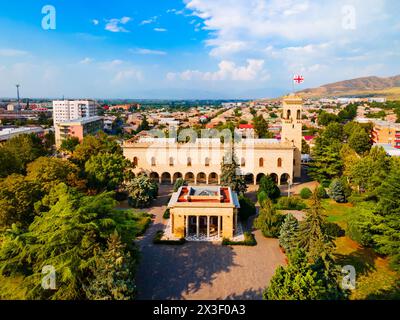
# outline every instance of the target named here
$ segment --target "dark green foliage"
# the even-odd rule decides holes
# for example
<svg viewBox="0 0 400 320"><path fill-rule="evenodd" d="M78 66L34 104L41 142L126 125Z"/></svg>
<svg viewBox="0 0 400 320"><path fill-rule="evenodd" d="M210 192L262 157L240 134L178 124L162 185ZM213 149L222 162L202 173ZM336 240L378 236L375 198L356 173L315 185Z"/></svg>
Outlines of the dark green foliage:
<svg viewBox="0 0 400 320"><path fill-rule="evenodd" d="M164 213L163 215L163 219L170 219L170 210L171 209L167 208Z"/></svg>
<svg viewBox="0 0 400 320"><path fill-rule="evenodd" d="M332 182L329 189L329 193L330 197L338 203L346 203L347 199L350 194L348 188L343 180L339 179L336 179L332 181Z"/></svg>
<svg viewBox="0 0 400 320"><path fill-rule="evenodd" d="M289 264L286 268L282 267L278 267L269 285L265 290L262 297L267 300L331 300L344 299L346 296L338 285L338 280L336 274L330 272L326 265L320 263L316 264L309 264L306 253L302 250L298 249L289 255Z"/></svg>
<svg viewBox="0 0 400 320"><path fill-rule="evenodd" d="M376 224L376 218L372 211L368 209L364 208L360 208L358 207L349 218L346 232L350 238L362 245L366 247L371 247L374 245L373 236L374 235L373 228Z"/></svg>
<svg viewBox="0 0 400 320"><path fill-rule="evenodd" d="M302 199L309 199L312 195L312 191L308 188L304 188L300 191L300 195Z"/></svg>
<svg viewBox="0 0 400 320"><path fill-rule="evenodd" d="M281 193L279 188L272 177L268 175L269 176L263 176L260 181L258 192L258 194L265 192L266 196L271 200L275 200L280 197Z"/></svg>
<svg viewBox="0 0 400 320"><path fill-rule="evenodd" d="M275 207L279 210L302 210L306 208L307 206L301 199L294 197L283 197L279 198L278 202Z"/></svg>
<svg viewBox="0 0 400 320"><path fill-rule="evenodd" d="M143 208L148 207L151 203L158 195L158 185L148 176L143 174L136 177L130 181L126 185L126 190L128 191L129 195L128 201L131 206L135 208Z"/></svg>
<svg viewBox="0 0 400 320"><path fill-rule="evenodd" d="M118 234L114 233L109 237L107 249L100 251L96 256L94 260L94 265L91 269L93 275L89 285L85 288L85 292L88 299L93 300L132 300L135 298L136 288L133 272L136 262L131 256L131 254L126 250L126 246L122 243Z"/></svg>
<svg viewBox="0 0 400 320"><path fill-rule="evenodd" d="M305 250L310 259L314 261L319 257L324 254L331 251L332 247L334 246L332 237L324 233L324 228L326 224L326 217L324 214L322 205L321 200L318 196L316 191L314 191L311 202L310 207L307 211L305 220L300 224L299 234L298 241L299 247Z"/></svg>
<svg viewBox="0 0 400 320"><path fill-rule="evenodd" d="M373 239L379 252L390 256L393 267L398 270L400 269L400 191L400 161L397 159L393 161L393 165L391 171L378 190L378 194L379 200L376 211L376 224L371 228L374 232Z"/></svg>
<svg viewBox="0 0 400 320"><path fill-rule="evenodd" d="M359 154L363 154L370 150L372 146L370 135L364 130L357 130L352 133L348 141L349 146Z"/></svg>
<svg viewBox="0 0 400 320"><path fill-rule="evenodd" d="M273 205L272 201L268 199L259 210L259 214L254 221L254 227L262 231L262 232L265 237L276 238L279 236L280 229L282 224L285 217L277 213Z"/></svg>
<svg viewBox="0 0 400 320"><path fill-rule="evenodd" d="M232 241L226 238L223 239L222 244L222 245L241 246L256 246L257 244L257 242L254 235L253 234L249 232L245 232L244 234L244 238L246 238L242 241Z"/></svg>
<svg viewBox="0 0 400 320"><path fill-rule="evenodd" d="M34 211L34 203L40 199L41 194L39 189L35 182L27 180L24 176L14 174L7 177L7 178L0 182L0 230L11 227L11 225L15 223L20 227L26 228L33 221L35 212Z"/></svg>
<svg viewBox="0 0 400 320"><path fill-rule="evenodd" d="M42 212L29 227L29 232L24 233L15 228L7 233L0 250L0 271L2 275L9 276L19 275L26 276L23 283L27 291L27 299L34 299L72 300L85 298L84 286L89 284L91 273L90 269L94 264L98 250L104 250L108 237L116 230L133 255L135 251L133 241L138 231L136 220L132 213L114 210L116 203L113 199L113 194L105 193L95 196L86 196L73 189L69 189L65 184L60 184L52 191L49 211ZM41 286L42 267L46 265L52 265L57 271L57 291L43 290Z"/></svg>
<svg viewBox="0 0 400 320"><path fill-rule="evenodd" d="M74 152L75 148L79 145L80 142L78 138L76 137L71 137L62 141L60 148L63 151L70 153Z"/></svg>
<svg viewBox="0 0 400 320"><path fill-rule="evenodd" d="M353 120L357 115L357 113L358 105L354 104L348 104L344 109L339 112L338 116L341 122L342 121L349 120Z"/></svg>
<svg viewBox="0 0 400 320"><path fill-rule="evenodd" d="M303 140L302 138L302 154L310 154L311 150L309 145L304 138Z"/></svg>
<svg viewBox="0 0 400 320"><path fill-rule="evenodd" d="M250 199L245 196L241 195L242 196L239 196L240 209L239 210L239 217L242 222L246 222L248 219L250 217L256 214L256 208L254 203Z"/></svg>
<svg viewBox="0 0 400 320"><path fill-rule="evenodd" d="M85 171L87 175L88 179L88 184L89 188L94 189L98 191L106 190L113 191L122 184L125 179L128 175L128 171L131 165L130 161L126 159L123 155L117 154L104 153L100 153L93 156L86 162L85 167Z"/></svg>
<svg viewBox="0 0 400 320"><path fill-rule="evenodd" d="M332 122L339 122L340 120L335 114L324 112L326 111L323 111L319 114L318 119L318 124L322 126L326 126Z"/></svg>
<svg viewBox="0 0 400 320"><path fill-rule="evenodd" d="M270 138L274 135L272 133L268 131L268 124L267 122L262 115L258 116L254 116L253 120L253 124L255 132L259 139L260 138Z"/></svg>
<svg viewBox="0 0 400 320"><path fill-rule="evenodd" d="M155 244L174 245L182 245L186 243L185 237L178 240L162 240L164 233L164 232L160 230L158 231L157 231L155 236L153 240L154 245Z"/></svg>
<svg viewBox="0 0 400 320"><path fill-rule="evenodd" d="M38 158L47 154L47 151L42 142L40 138L33 134L24 134L15 137L5 142L3 146L0 146L0 178L5 177L10 174L15 173L25 173L26 165L31 162Z"/></svg>
<svg viewBox="0 0 400 320"><path fill-rule="evenodd" d="M177 192L178 191L180 187L185 186L187 186L187 182L182 178L178 178L175 183L173 189L174 187L174 192Z"/></svg>
<svg viewBox="0 0 400 320"><path fill-rule="evenodd" d="M240 169L233 149L232 148L232 152L227 153L224 158L221 164L221 185L224 186L231 187L232 191L236 192L239 195L244 194L247 190L247 186L244 177L239 174Z"/></svg>
<svg viewBox="0 0 400 320"><path fill-rule="evenodd" d="M291 214L287 214L285 218L284 222L281 227L279 237L279 242L280 246L284 249L286 253L290 253L291 251L297 247L297 240L298 236L297 233L299 228L299 224L296 218Z"/></svg>
<svg viewBox="0 0 400 320"><path fill-rule="evenodd" d="M343 237L345 234L345 230L341 228L338 224L331 222L326 222L323 227L323 233L327 235L328 237L332 238Z"/></svg>
<svg viewBox="0 0 400 320"><path fill-rule="evenodd" d="M318 186L316 190L317 190L317 194L320 199L325 199L329 197L324 187L322 186Z"/></svg>

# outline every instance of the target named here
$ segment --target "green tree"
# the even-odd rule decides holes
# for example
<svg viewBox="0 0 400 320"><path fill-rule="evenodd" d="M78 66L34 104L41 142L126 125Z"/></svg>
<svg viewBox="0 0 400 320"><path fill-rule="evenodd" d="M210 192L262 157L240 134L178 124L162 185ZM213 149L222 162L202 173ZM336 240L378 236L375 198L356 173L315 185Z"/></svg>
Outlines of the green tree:
<svg viewBox="0 0 400 320"><path fill-rule="evenodd" d="M128 245L129 250L133 250L133 241L136 235L136 223L132 216L122 211L114 210L116 204L112 193L105 193L95 196L86 196L68 187L63 183L52 190L54 200L58 198L51 206L49 211L41 212L30 226L28 233L22 233L15 228L7 233L0 250L0 271L3 276L24 276L23 286L27 289L27 299L39 299L72 300L85 298L84 287L89 284L91 272L98 250L103 250L108 237L116 230L121 236L124 243ZM45 290L41 287L42 268L47 265L53 266L57 271L57 291Z"/></svg>
<svg viewBox="0 0 400 320"><path fill-rule="evenodd" d="M326 218L322 204L320 199L316 190L314 190L312 197L310 207L307 211L305 219L300 225L298 236L298 241L299 247L305 250L310 259L314 261L322 255L326 254L330 252L333 245L332 238L324 233L324 228L326 224Z"/></svg>
<svg viewBox="0 0 400 320"><path fill-rule="evenodd" d="M262 231L263 235L267 237L275 238L279 236L280 229L283 222L284 216L277 213L273 205L272 201L268 199L263 204L259 211L259 214L254 221L254 227Z"/></svg>
<svg viewBox="0 0 400 320"><path fill-rule="evenodd" d="M75 164L63 159L44 157L40 157L27 166L27 180L35 182L43 193L49 193L51 189L60 183L64 183L72 187L76 187L80 189L85 189L85 181L79 177L79 168Z"/></svg>
<svg viewBox="0 0 400 320"><path fill-rule="evenodd" d="M61 150L69 153L73 153L75 149L79 144L80 142L78 138L76 137L70 137L62 141L60 148Z"/></svg>
<svg viewBox="0 0 400 320"><path fill-rule="evenodd" d="M303 140L302 138L302 154L310 154L311 150L309 145L304 138Z"/></svg>
<svg viewBox="0 0 400 320"><path fill-rule="evenodd" d="M95 256L94 266L91 270L93 274L93 278L90 282L90 284L85 290L87 298L91 300L133 300L135 297L136 287L134 279L134 275L132 271L135 267L135 263L130 254L126 249L126 245L123 244L118 234L114 233L108 238L108 248Z"/></svg>
<svg viewBox="0 0 400 320"><path fill-rule="evenodd" d="M265 193L269 199L274 200L275 200L280 197L281 193L279 188L272 177L269 175L267 176L263 176L260 181L258 192L258 194L265 192Z"/></svg>
<svg viewBox="0 0 400 320"><path fill-rule="evenodd" d="M299 224L297 219L291 214L287 214L285 218L284 222L281 227L279 237L279 243L281 247L285 250L285 252L289 253L294 249L297 247L297 233L299 228Z"/></svg>
<svg viewBox="0 0 400 320"><path fill-rule="evenodd" d="M318 119L318 124L322 126L326 126L333 122L339 122L339 118L335 114L329 113L325 112L327 111L323 111L319 114Z"/></svg>
<svg viewBox="0 0 400 320"><path fill-rule="evenodd" d="M354 150L359 154L363 154L367 152L371 149L372 145L371 143L371 139L368 133L364 130L360 130L358 131L354 131L351 135L348 141L350 147Z"/></svg>
<svg viewBox="0 0 400 320"><path fill-rule="evenodd" d="M371 228L375 233L373 239L379 252L390 256L392 265L395 269L400 270L400 201L399 193L400 191L400 162L398 159L394 161L391 171L378 190L378 196L379 200L376 211L376 225Z"/></svg>
<svg viewBox="0 0 400 320"><path fill-rule="evenodd" d="M187 186L187 182L182 178L178 178L175 183L173 189L174 187L174 192L177 192L178 191L180 187L185 186Z"/></svg>
<svg viewBox="0 0 400 320"><path fill-rule="evenodd" d="M329 188L329 195L330 195L332 199L339 203L345 203L349 200L347 199L350 194L348 190L348 188L343 180L344 179L336 179L334 180L333 180Z"/></svg>
<svg viewBox="0 0 400 320"><path fill-rule="evenodd" d="M239 174L240 169L233 149L232 152L228 152L225 156L221 164L221 185L224 186L231 187L232 191L233 191L240 195L245 193L247 190L247 186L244 177Z"/></svg>
<svg viewBox="0 0 400 320"><path fill-rule="evenodd" d="M95 189L98 191L105 190L112 191L122 184L125 179L128 175L128 170L131 165L130 161L126 159L123 155L117 154L104 153L100 153L93 156L86 162L85 167L85 171L87 175L88 179L88 183L90 187Z"/></svg>
<svg viewBox="0 0 400 320"><path fill-rule="evenodd" d="M250 199L243 195L239 196L240 209L239 210L239 217L242 222L246 222L248 219L250 217L256 214L256 207L254 203Z"/></svg>
<svg viewBox="0 0 400 320"><path fill-rule="evenodd" d="M6 168L8 168L8 174L15 173L25 173L26 165L31 162L38 158L47 154L47 152L40 138L33 134L24 134L15 137L9 140L0 148L5 151L1 157L6 157ZM12 161L12 169L10 170L11 163Z"/></svg>
<svg viewBox="0 0 400 320"><path fill-rule="evenodd" d="M253 119L253 124L256 135L260 138L270 138L274 135L272 133L268 131L268 124L267 122L262 115L258 116L255 116Z"/></svg>
<svg viewBox="0 0 400 320"><path fill-rule="evenodd" d="M149 206L153 200L157 197L158 193L158 187L156 183L152 179L146 175L142 174L134 178L126 183L126 190L128 191L129 195L128 201L131 206L135 208L144 208Z"/></svg>
<svg viewBox="0 0 400 320"><path fill-rule="evenodd" d="M75 149L72 155L71 159L74 163L78 164L79 167L83 169L86 163L91 157L100 153L120 154L121 155L123 154L121 146L116 142L115 138L108 136L103 132L99 132L94 136L90 135L85 137L81 143Z"/></svg>
<svg viewBox="0 0 400 320"><path fill-rule="evenodd" d="M10 228L12 224L16 224L20 227L26 228L33 221L34 215L34 203L40 199L40 193L35 182L30 181L21 175L13 174L0 182L0 229Z"/></svg>

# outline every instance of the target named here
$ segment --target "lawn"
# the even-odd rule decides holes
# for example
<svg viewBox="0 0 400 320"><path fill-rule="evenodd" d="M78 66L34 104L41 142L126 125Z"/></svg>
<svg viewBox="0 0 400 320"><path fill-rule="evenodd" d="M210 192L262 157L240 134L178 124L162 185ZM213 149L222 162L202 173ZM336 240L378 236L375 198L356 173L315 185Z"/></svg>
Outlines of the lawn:
<svg viewBox="0 0 400 320"><path fill-rule="evenodd" d="M336 252L335 250L336 260L339 265L353 265L357 271L356 288L351 294L350 299L400 299L400 291L399 287L400 281L400 277L398 273L390 269L388 259L377 254L373 249L363 247L348 237L344 236L336 240ZM336 223L341 227L346 230L348 218L358 209L350 204L337 204L332 199L324 200L324 206L328 221Z"/></svg>

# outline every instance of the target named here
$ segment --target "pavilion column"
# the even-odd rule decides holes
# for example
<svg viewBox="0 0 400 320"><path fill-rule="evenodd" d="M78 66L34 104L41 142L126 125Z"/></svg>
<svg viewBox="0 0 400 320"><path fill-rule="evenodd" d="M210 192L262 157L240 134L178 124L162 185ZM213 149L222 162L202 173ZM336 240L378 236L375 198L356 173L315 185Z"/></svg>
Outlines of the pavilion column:
<svg viewBox="0 0 400 320"><path fill-rule="evenodd" d="M199 221L200 219L199 218L201 217L197 216L196 217L196 225L197 231L196 229L197 237L199 237L199 233L200 229L199 230L200 225Z"/></svg>
<svg viewBox="0 0 400 320"><path fill-rule="evenodd" d="M207 216L207 238L211 237L210 236L210 216Z"/></svg>
<svg viewBox="0 0 400 320"><path fill-rule="evenodd" d="M189 217L187 214L186 219L186 237L190 236L189 235Z"/></svg>
<svg viewBox="0 0 400 320"><path fill-rule="evenodd" d="M220 238L220 223L221 225L220 220L221 216L216 217L218 218L218 238Z"/></svg>

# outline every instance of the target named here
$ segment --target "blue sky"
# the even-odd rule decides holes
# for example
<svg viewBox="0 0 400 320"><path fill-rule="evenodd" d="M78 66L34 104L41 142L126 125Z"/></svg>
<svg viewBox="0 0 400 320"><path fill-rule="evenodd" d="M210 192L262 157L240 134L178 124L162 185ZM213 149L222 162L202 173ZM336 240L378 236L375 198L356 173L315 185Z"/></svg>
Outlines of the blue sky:
<svg viewBox="0 0 400 320"><path fill-rule="evenodd" d="M333 0L329 1L293 0L164 0L131 1L25 0L17 1L1 0L0 5L0 96L15 96L15 83L21 83L23 97L157 98L253 98L274 96L290 91L292 74L303 74L306 81L299 89L351 78L371 75L388 76L400 73L400 3L395 0ZM42 29L42 7L52 5L56 11L56 30Z"/></svg>

